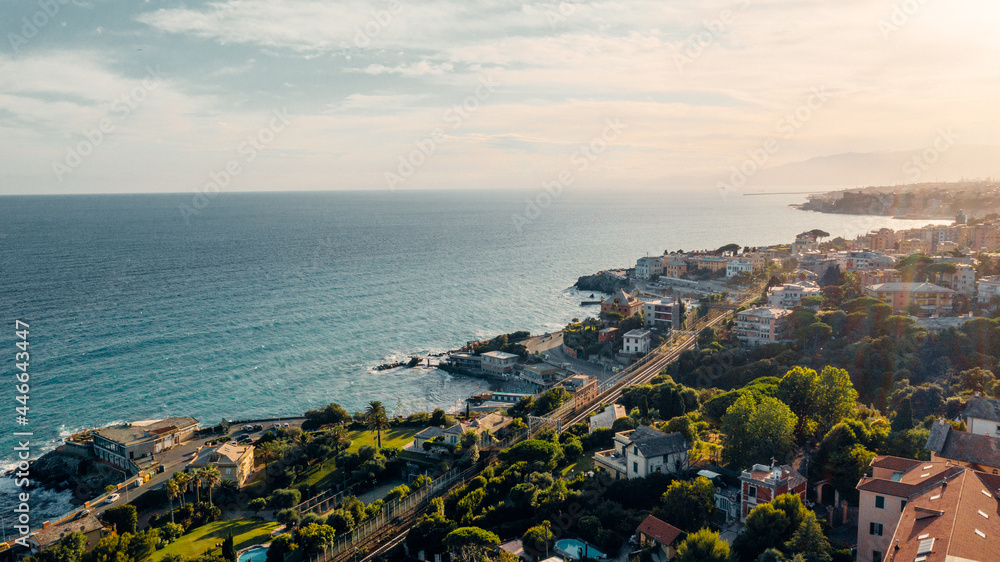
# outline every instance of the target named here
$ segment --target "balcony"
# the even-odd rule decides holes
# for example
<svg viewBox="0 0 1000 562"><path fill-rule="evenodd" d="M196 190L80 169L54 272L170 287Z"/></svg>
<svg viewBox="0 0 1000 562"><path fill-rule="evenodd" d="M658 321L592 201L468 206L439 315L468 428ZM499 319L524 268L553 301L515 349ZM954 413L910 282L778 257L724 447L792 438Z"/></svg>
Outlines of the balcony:
<svg viewBox="0 0 1000 562"><path fill-rule="evenodd" d="M619 453L614 449L608 450L595 453L594 457L595 463L605 468L605 469L623 474L627 474L627 468L625 456Z"/></svg>

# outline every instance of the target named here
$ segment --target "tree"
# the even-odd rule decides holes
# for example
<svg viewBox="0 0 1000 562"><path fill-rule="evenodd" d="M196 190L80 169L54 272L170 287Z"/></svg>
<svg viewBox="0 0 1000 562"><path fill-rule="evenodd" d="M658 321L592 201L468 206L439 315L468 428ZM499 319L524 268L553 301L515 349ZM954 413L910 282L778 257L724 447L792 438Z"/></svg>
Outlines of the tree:
<svg viewBox="0 0 1000 562"><path fill-rule="evenodd" d="M523 534L522 543L528 550L540 553L544 552L547 559L548 557L550 548L552 547L555 536L551 529L551 523L547 520L538 525L530 528Z"/></svg>
<svg viewBox="0 0 1000 562"><path fill-rule="evenodd" d="M192 480L191 475L185 472L175 472L172 478L177 482L180 492L181 505L185 505L185 495L189 490L189 482Z"/></svg>
<svg viewBox="0 0 1000 562"><path fill-rule="evenodd" d="M253 510L256 515L267 507L267 500L264 498L255 498L249 501L248 507Z"/></svg>
<svg viewBox="0 0 1000 562"><path fill-rule="evenodd" d="M820 374L816 382L816 396L815 400L816 412L815 418L819 435L825 435L831 428L842 420L852 416L855 411L858 397L858 393L854 388L847 370L826 366Z"/></svg>
<svg viewBox="0 0 1000 562"><path fill-rule="evenodd" d="M293 507L301 502L301 492L296 489L278 489L273 492L268 501L268 506L272 509L292 508Z"/></svg>
<svg viewBox="0 0 1000 562"><path fill-rule="evenodd" d="M209 505L213 505L212 498L212 491L215 485L221 481L221 474L216 465L211 464L200 470L202 479L208 488L209 501Z"/></svg>
<svg viewBox="0 0 1000 562"><path fill-rule="evenodd" d="M778 398L782 400L797 417L795 432L800 439L807 435L815 434L815 423L811 421L809 416L815 411L816 395L816 387L818 375L815 370L799 366L797 366L785 373L778 385Z"/></svg>
<svg viewBox="0 0 1000 562"><path fill-rule="evenodd" d="M334 541L336 537L336 532L333 527L323 524L311 523L300 528L297 534L297 543L303 548L303 553L307 556L315 556L327 549Z"/></svg>
<svg viewBox="0 0 1000 562"><path fill-rule="evenodd" d="M239 495L240 488L238 483L234 480L225 479L221 481L219 485L219 493L220 501L227 504L235 502Z"/></svg>
<svg viewBox="0 0 1000 562"><path fill-rule="evenodd" d="M103 515L103 519L107 524L115 529L118 534L130 533L135 534L138 520L136 507L130 504L126 504L121 506L111 508L105 511Z"/></svg>
<svg viewBox="0 0 1000 562"><path fill-rule="evenodd" d="M782 463L789 457L794 447L794 432L797 422L797 416L783 403L777 399L765 396L758 402L752 393L748 392L741 395L722 418L723 444L723 455L729 466L740 469L748 467L755 463L766 462L772 458Z"/></svg>
<svg viewBox="0 0 1000 562"><path fill-rule="evenodd" d="M499 459L509 465L521 462L527 462L530 468L548 472L554 469L563 456L562 449L557 445L553 443L536 439L529 439L521 442L510 448L503 451L499 454Z"/></svg>
<svg viewBox="0 0 1000 562"><path fill-rule="evenodd" d="M896 409L896 414L891 423L891 432L896 432L907 431L913 428L913 414L911 401L909 397L904 397L899 403Z"/></svg>
<svg viewBox="0 0 1000 562"><path fill-rule="evenodd" d="M204 474L204 468L193 471L191 475L195 486L196 492L196 503L200 503L200 491L203 480Z"/></svg>
<svg viewBox="0 0 1000 562"><path fill-rule="evenodd" d="M236 562L237 557L236 552L234 540L231 533L223 540L222 552L223 558L231 562Z"/></svg>
<svg viewBox="0 0 1000 562"><path fill-rule="evenodd" d="M377 445L380 450L382 448L381 435L382 431L389 429L390 424L384 405L379 401L371 401L365 414L365 421L369 430L377 435Z"/></svg>
<svg viewBox="0 0 1000 562"><path fill-rule="evenodd" d="M171 523L174 523L173 500L180 495L180 488L175 478L170 478L165 482L164 486L170 505Z"/></svg>
<svg viewBox="0 0 1000 562"><path fill-rule="evenodd" d="M733 548L737 560L744 562L751 562L767 549L783 545L786 536L789 532L790 522L787 514L770 503L757 505L747 516L745 523L745 530L737 536L733 543Z"/></svg>
<svg viewBox="0 0 1000 562"><path fill-rule="evenodd" d="M294 542L292 535L285 533L278 536L271 540L271 544L267 552L266 562L284 562L285 555L299 548L298 544Z"/></svg>
<svg viewBox="0 0 1000 562"><path fill-rule="evenodd" d="M500 545L500 538L495 534L477 527L461 527L452 531L445 537L444 544L452 553L465 562L486 562L488 558L487 553L491 549Z"/></svg>
<svg viewBox="0 0 1000 562"><path fill-rule="evenodd" d="M814 512L809 511L791 539L787 544L789 551L797 555L801 554L806 562L832 562L831 547L823 532Z"/></svg>
<svg viewBox="0 0 1000 562"><path fill-rule="evenodd" d="M693 530L707 526L715 509L714 496L715 489L711 481L703 477L699 477L692 481L684 481L678 480L671 483L662 497L663 511L667 522L681 529Z"/></svg>
<svg viewBox="0 0 1000 562"><path fill-rule="evenodd" d="M705 528L687 536L683 542L679 545L676 556L676 562L726 562L730 555L730 547L725 541L721 540L718 533Z"/></svg>

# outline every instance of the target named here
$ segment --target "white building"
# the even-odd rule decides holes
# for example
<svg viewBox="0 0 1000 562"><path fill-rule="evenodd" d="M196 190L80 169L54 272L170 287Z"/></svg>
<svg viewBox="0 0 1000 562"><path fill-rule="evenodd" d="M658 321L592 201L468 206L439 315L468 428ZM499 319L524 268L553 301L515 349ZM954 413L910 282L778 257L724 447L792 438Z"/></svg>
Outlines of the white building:
<svg viewBox="0 0 1000 562"><path fill-rule="evenodd" d="M962 414L967 426L967 431L974 434L987 435L993 437L1000 437L1000 400L985 398L981 396L973 396L969 400Z"/></svg>
<svg viewBox="0 0 1000 562"><path fill-rule="evenodd" d="M1000 276L990 276L979 279L976 283L977 302L981 304L988 304L996 296L1000 296Z"/></svg>
<svg viewBox="0 0 1000 562"><path fill-rule="evenodd" d="M942 283L945 287L953 290L957 293L966 295L971 297L975 294L976 286L976 272L973 266L966 264L955 264L956 270L954 274L946 274L942 275Z"/></svg>
<svg viewBox="0 0 1000 562"><path fill-rule="evenodd" d="M726 267L726 275L728 279L742 273L752 273L754 268L753 263L747 260L739 258L728 261Z"/></svg>
<svg viewBox="0 0 1000 562"><path fill-rule="evenodd" d="M515 370L515 366L519 358L519 355L496 351L491 351L482 354L482 370L492 374L507 375L512 374Z"/></svg>
<svg viewBox="0 0 1000 562"><path fill-rule="evenodd" d="M641 426L637 429L616 433L614 439L614 449L599 452L594 455L595 466L607 470L614 475L615 479L630 479L641 478L657 472L674 473L686 470L688 463L688 453L690 446L680 433L666 434L646 426Z"/></svg>
<svg viewBox="0 0 1000 562"><path fill-rule="evenodd" d="M589 422L589 432L593 433L596 429L611 428L617 419L628 416L624 406L619 404L612 404L605 407L603 411L590 417Z"/></svg>
<svg viewBox="0 0 1000 562"><path fill-rule="evenodd" d="M667 331L675 328L680 325L680 302L676 299L668 298L663 299L647 301L643 303L644 321L644 327Z"/></svg>
<svg viewBox="0 0 1000 562"><path fill-rule="evenodd" d="M634 329L623 335L623 346L622 351L627 354L644 354L648 353L650 348L651 332L647 330Z"/></svg>
<svg viewBox="0 0 1000 562"><path fill-rule="evenodd" d="M759 307L742 311L737 314L734 326L734 331L741 342L750 345L759 345L783 341L787 336L787 321L791 311L786 309L766 307Z"/></svg>
<svg viewBox="0 0 1000 562"><path fill-rule="evenodd" d="M656 256L652 257L643 257L638 259L636 265L636 277L639 279L649 279L655 276L662 275L664 270L664 261L662 256Z"/></svg>
<svg viewBox="0 0 1000 562"><path fill-rule="evenodd" d="M768 303L770 307L777 308L790 309L801 304L802 298L808 296L820 296L822 292L818 284L812 281L802 281L798 282L785 284L780 287L773 287L768 292Z"/></svg>

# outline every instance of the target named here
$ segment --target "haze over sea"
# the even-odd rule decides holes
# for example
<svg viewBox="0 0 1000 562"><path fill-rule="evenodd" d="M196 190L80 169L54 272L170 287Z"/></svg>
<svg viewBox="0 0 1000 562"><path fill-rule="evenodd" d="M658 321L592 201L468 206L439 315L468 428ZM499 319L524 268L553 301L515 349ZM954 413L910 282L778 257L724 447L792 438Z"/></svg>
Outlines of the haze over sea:
<svg viewBox="0 0 1000 562"><path fill-rule="evenodd" d="M372 372L372 366L410 354L450 350L470 340L522 329L538 333L558 329L572 318L593 314L570 288L579 276L610 267L631 267L639 256L671 250L713 248L732 242L747 246L790 242L796 233L816 227L847 238L881 226L910 227L931 222L806 213L787 206L804 200L805 195L722 196L713 189L661 192L565 191L536 217L517 227L535 190L490 191L222 193L197 214L184 218L178 205L192 205L192 194L0 197L0 292L2 373L14 373L14 319L30 323L31 373L30 428L48 448L72 431L121 421L190 415L209 425L221 420L296 414L335 400L352 412L377 399L404 412L451 406L479 389L481 382L425 368ZM10 384L0 438L3 465L13 463L14 384Z"/></svg>

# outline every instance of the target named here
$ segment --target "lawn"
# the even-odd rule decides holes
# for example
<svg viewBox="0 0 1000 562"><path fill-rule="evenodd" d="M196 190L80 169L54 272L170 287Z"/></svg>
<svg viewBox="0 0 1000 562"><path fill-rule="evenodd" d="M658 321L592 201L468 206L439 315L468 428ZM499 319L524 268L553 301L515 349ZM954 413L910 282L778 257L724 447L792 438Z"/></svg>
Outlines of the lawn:
<svg viewBox="0 0 1000 562"><path fill-rule="evenodd" d="M423 429L422 427L396 427L382 433L382 447L396 447L401 448L413 440L414 435ZM366 445L375 446L376 435L367 430L351 431L349 436L352 440L352 444L349 451L354 452Z"/></svg>
<svg viewBox="0 0 1000 562"><path fill-rule="evenodd" d="M328 459L309 472L305 478L293 487L301 489L307 486L317 489L324 489L333 485L332 476L336 466L334 459ZM382 447L397 447L401 448L413 440L413 436L423 428L417 427L399 427L383 432L382 437ZM363 445L375 446L375 435L367 430L350 431L349 437L353 440L349 452L357 452Z"/></svg>
<svg viewBox="0 0 1000 562"><path fill-rule="evenodd" d="M561 477L571 479L575 478L577 474L593 470L594 466L594 461L591 454L584 453L578 460L577 462L565 468L562 472Z"/></svg>
<svg viewBox="0 0 1000 562"><path fill-rule="evenodd" d="M216 543L221 543L228 535L233 534L235 546L237 550L270 541L270 533L280 526L280 523L246 519L235 519L224 521L216 521L194 529L166 547L153 553L150 560L155 562L170 554L177 554L186 558L199 556L208 550L215 548Z"/></svg>

